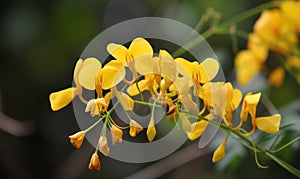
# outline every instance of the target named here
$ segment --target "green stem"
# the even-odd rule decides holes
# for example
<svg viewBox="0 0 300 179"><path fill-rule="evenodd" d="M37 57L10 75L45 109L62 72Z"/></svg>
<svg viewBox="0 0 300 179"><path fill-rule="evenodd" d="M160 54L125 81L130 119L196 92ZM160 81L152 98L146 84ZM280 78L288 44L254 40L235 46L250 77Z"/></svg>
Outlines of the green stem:
<svg viewBox="0 0 300 179"><path fill-rule="evenodd" d="M283 160L275 156L271 153L270 152L266 152L266 156L267 155L274 161L278 164L285 169L299 178L300 178L300 171L294 167Z"/></svg>
<svg viewBox="0 0 300 179"><path fill-rule="evenodd" d="M264 10L274 6L276 3L276 1L270 1L272 2L265 3L255 7L249 10L244 12L239 15L235 16L232 18L224 22L219 25L221 27L227 28L244 20L259 13Z"/></svg>
<svg viewBox="0 0 300 179"><path fill-rule="evenodd" d="M84 130L85 133L89 132L89 131L102 121L105 117L104 115L103 117L99 119L92 125L88 128Z"/></svg>
<svg viewBox="0 0 300 179"><path fill-rule="evenodd" d="M162 106L155 104L157 103L150 103L142 101L134 100L134 103L148 106L151 106L159 108Z"/></svg>
<svg viewBox="0 0 300 179"><path fill-rule="evenodd" d="M300 140L300 137L298 137L296 138L283 146L279 148L274 151L276 153L282 150L296 142Z"/></svg>
<svg viewBox="0 0 300 179"><path fill-rule="evenodd" d="M188 50L194 47L198 44L199 44L204 40L216 33L218 34L220 33L224 33L224 31L228 31L228 27L229 29L231 26L236 24L250 17L259 13L265 9L272 7L276 4L276 0L275 2L270 2L257 6L234 17L218 25L219 24L217 24L206 31L201 35L203 36L199 36L182 47L177 50L172 54L174 56L172 57L177 57L181 55Z"/></svg>
<svg viewBox="0 0 300 179"><path fill-rule="evenodd" d="M139 87L138 82L137 80L135 83L135 84L138 90L141 97L141 101L144 101L144 97Z"/></svg>
<svg viewBox="0 0 300 179"><path fill-rule="evenodd" d="M198 36L192 41L191 41L182 47L181 47L173 53L172 54L173 57L178 57L184 53L188 50L192 48L198 44L199 44L209 37L215 33L215 30L212 28L209 29L202 34L200 35L202 36Z"/></svg>

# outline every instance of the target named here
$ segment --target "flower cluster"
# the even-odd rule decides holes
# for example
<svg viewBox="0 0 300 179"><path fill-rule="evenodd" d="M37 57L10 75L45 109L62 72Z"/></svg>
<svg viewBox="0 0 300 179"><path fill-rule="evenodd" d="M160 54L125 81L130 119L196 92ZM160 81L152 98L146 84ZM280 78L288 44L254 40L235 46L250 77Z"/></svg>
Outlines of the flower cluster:
<svg viewBox="0 0 300 179"><path fill-rule="evenodd" d="M300 84L300 56L298 44L298 39L300 32L300 27L299 23L300 15L300 1L284 1L279 3L279 7L269 10L264 10L259 18L256 22L253 28L253 32L248 35L248 49L240 51L237 55L235 61L235 65L237 69L237 81L241 84L247 84L257 72L262 71L268 73L270 83L274 86L280 86L284 80L285 74L285 69L291 73ZM265 65L270 51L276 53L280 65L271 69L267 69L266 65Z"/></svg>
<svg viewBox="0 0 300 179"><path fill-rule="evenodd" d="M80 59L76 64L74 72L74 77L75 87L73 87L50 94L50 98L51 108L55 111L67 106L77 95L84 104L86 104L85 112L89 113L92 117L100 117L96 123L103 121L103 125L96 150L92 155L89 166L90 170L100 170L100 165L99 152L108 157L111 148L106 136L106 129L110 129L112 145L115 145L123 140L123 132L129 128L129 133L131 137L135 137L144 129L136 120L131 118L128 112L134 110L135 104L141 104L153 107L152 115L146 129L146 134L149 142L155 141L156 133L155 119L153 114L156 108L160 108L164 110L166 116L170 121L174 121L179 125L175 125L183 129L190 140L195 140L201 136L209 124L217 119L221 119L223 125L231 131L234 131L246 137L252 135L257 128L267 133L273 133L278 132L280 124L281 116L277 114L271 116L257 117L256 112L257 105L261 97L261 93L249 93L243 96L240 90L234 88L230 82L212 82L219 72L219 64L214 58L207 58L199 64L197 61L191 62L183 58L178 58L174 59L166 50L160 50L157 56L154 53L152 47L148 41L142 38L137 38L133 40L128 48L122 45L113 43L108 44L107 50L114 59L102 66L100 62L95 58ZM128 126L124 127L119 126L111 117L111 113L117 105L120 105L128 117ZM69 136L71 144L76 148L80 148L83 142L86 133L97 125L93 125L86 130L80 131L73 135ZM213 155L213 163L221 160L225 155L226 142L230 134L228 133L225 139L216 150ZM85 100L82 94L83 88L90 90L95 90L97 94L94 99ZM234 112L241 106L240 120L236 124L233 120ZM252 128L248 133L242 128L247 121L251 120ZM150 93L153 103L145 102L143 93ZM110 107L110 100L116 98L118 102ZM196 103L195 98L202 101L200 108ZM141 95L141 100L134 100L136 95ZM126 79L126 73L130 73L131 79ZM119 83L126 84L119 90ZM193 117L197 122L191 122Z"/></svg>

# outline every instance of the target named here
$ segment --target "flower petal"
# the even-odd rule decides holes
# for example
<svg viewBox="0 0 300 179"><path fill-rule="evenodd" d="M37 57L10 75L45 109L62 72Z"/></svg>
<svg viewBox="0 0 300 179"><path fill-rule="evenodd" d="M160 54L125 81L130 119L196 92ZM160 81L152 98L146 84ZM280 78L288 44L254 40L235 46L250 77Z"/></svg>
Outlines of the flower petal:
<svg viewBox="0 0 300 179"><path fill-rule="evenodd" d="M219 161L224 158L225 154L226 144L227 140L225 139L219 146L215 151L213 155L212 161L214 162L214 163Z"/></svg>
<svg viewBox="0 0 300 179"><path fill-rule="evenodd" d="M109 45L108 43L107 50L109 53L110 54L119 62L123 64L126 64L128 56L129 55L128 52L127 48L121 45L113 43L110 43Z"/></svg>
<svg viewBox="0 0 300 179"><path fill-rule="evenodd" d="M142 81L138 81L136 85L136 83L135 83L131 85L127 88L127 93L131 96L135 96L139 94L141 92L142 92L148 89L148 83L147 85L148 81L146 80L140 80ZM138 91L137 85L138 85L139 89ZM140 92L139 91L140 89Z"/></svg>
<svg viewBox="0 0 300 179"><path fill-rule="evenodd" d="M161 71L161 73L164 78L167 78L173 82L176 80L176 75L177 77L176 70L176 64L173 58L168 52L164 50L160 50L159 58L160 62L159 60Z"/></svg>
<svg viewBox="0 0 300 179"><path fill-rule="evenodd" d="M112 144L114 145L118 142L122 142L123 131L114 125L111 126L111 130Z"/></svg>
<svg viewBox="0 0 300 179"><path fill-rule="evenodd" d="M207 58L202 62L200 64L200 72L201 78L200 82L203 83L210 81L216 76L219 70L219 64L216 59L211 58Z"/></svg>
<svg viewBox="0 0 300 179"><path fill-rule="evenodd" d="M148 57L142 56L135 59L135 68L138 73L142 75L152 74L153 73L155 68L158 66L159 62L159 58L157 57Z"/></svg>
<svg viewBox="0 0 300 179"><path fill-rule="evenodd" d="M148 140L151 142L152 142L156 135L156 131L154 123L154 118L151 118L149 123L148 125L147 132L146 132Z"/></svg>
<svg viewBox="0 0 300 179"><path fill-rule="evenodd" d="M148 41L142 38L135 38L131 43L128 49L128 50L134 58L136 58L142 56L148 56L152 57L153 55L153 50L151 46Z"/></svg>
<svg viewBox="0 0 300 179"><path fill-rule="evenodd" d="M100 161L99 157L97 153L93 153L92 158L91 156L90 162L88 168L91 170L95 170L99 171L101 167L100 165Z"/></svg>
<svg viewBox="0 0 300 179"><path fill-rule="evenodd" d="M135 109L134 108L134 102L131 97L130 97L126 94L122 92L119 93L119 91L116 95L116 96L118 100L121 104L123 108L126 111Z"/></svg>
<svg viewBox="0 0 300 179"><path fill-rule="evenodd" d="M82 144L85 137L85 132L83 131L79 131L81 132L78 132L70 136L69 135L70 142L73 146L73 147L77 149L81 147Z"/></svg>
<svg viewBox="0 0 300 179"><path fill-rule="evenodd" d="M188 132L192 132L192 129L191 124L189 120L186 116L185 114L181 113L180 112L180 117L182 125L182 129L183 128L185 132L190 133Z"/></svg>
<svg viewBox="0 0 300 179"><path fill-rule="evenodd" d="M264 117L262 117L256 118L256 124L259 129L267 133L275 133L279 131L280 122L281 120L281 116L279 114L275 114L275 115Z"/></svg>
<svg viewBox="0 0 300 179"><path fill-rule="evenodd" d="M188 137L190 140L194 140L200 137L206 128L206 127L208 123L207 121L203 120L196 122L191 125L192 130L189 134L188 132Z"/></svg>
<svg viewBox="0 0 300 179"><path fill-rule="evenodd" d="M134 120L130 119L130 129L129 133L131 137L135 137L137 134L143 130L143 127Z"/></svg>
<svg viewBox="0 0 300 179"><path fill-rule="evenodd" d="M92 64L99 67L100 69L101 67L101 63L97 58L93 57L91 57L84 59L84 60L82 64L81 69L88 65Z"/></svg>
<svg viewBox="0 0 300 179"><path fill-rule="evenodd" d="M107 89L112 88L112 87L117 85L118 83L124 79L125 75L125 69L122 63L117 62L116 60L112 60L101 69L99 73L100 74L103 76L102 87L103 89Z"/></svg>
<svg viewBox="0 0 300 179"><path fill-rule="evenodd" d="M98 143L98 146L99 150L103 155L108 156L110 151L110 149L108 145L107 138L104 136L100 136Z"/></svg>
<svg viewBox="0 0 300 179"><path fill-rule="evenodd" d="M90 64L83 65L83 66L79 73L79 81L80 85L81 85L85 88L89 90L94 90L95 88L95 83L96 75L98 71L101 67L101 63L88 63Z"/></svg>
<svg viewBox="0 0 300 179"><path fill-rule="evenodd" d="M242 99L242 93L241 91L237 89L233 89L233 95L231 103L233 108L233 109L237 109Z"/></svg>
<svg viewBox="0 0 300 179"><path fill-rule="evenodd" d="M83 61L82 59L79 59L76 64L75 66L73 75L74 81L76 85L76 86L80 86L79 82L78 75L80 71Z"/></svg>
<svg viewBox="0 0 300 179"><path fill-rule="evenodd" d="M245 85L249 83L252 79L258 72L260 67L256 56L249 50L243 50L242 52L241 50L235 58L235 67L237 68L237 72L236 77L237 75L237 80L241 85Z"/></svg>
<svg viewBox="0 0 300 179"><path fill-rule="evenodd" d="M176 69L178 69L178 72L184 76L188 75L186 74L188 73L191 78L193 74L193 73L195 70L195 63L192 63L187 60L183 58L176 58L175 60L177 67Z"/></svg>
<svg viewBox="0 0 300 179"><path fill-rule="evenodd" d="M107 105L108 107L110 102L110 101L112 97L112 93L110 92L109 92L105 94L104 99Z"/></svg>
<svg viewBox="0 0 300 179"><path fill-rule="evenodd" d="M269 77L269 80L272 85L276 87L278 87L282 85L284 79L285 73L284 69L280 66L278 67L272 71Z"/></svg>
<svg viewBox="0 0 300 179"><path fill-rule="evenodd" d="M51 105L52 110L55 111L59 110L64 107L68 105L73 99L75 96L76 88L70 87L72 88L69 88L56 92L50 94L49 98Z"/></svg>

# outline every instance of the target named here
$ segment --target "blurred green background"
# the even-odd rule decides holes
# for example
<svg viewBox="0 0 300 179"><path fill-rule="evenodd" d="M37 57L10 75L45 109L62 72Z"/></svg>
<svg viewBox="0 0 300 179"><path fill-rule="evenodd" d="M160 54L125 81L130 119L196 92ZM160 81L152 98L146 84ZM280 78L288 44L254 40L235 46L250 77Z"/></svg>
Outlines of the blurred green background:
<svg viewBox="0 0 300 179"><path fill-rule="evenodd" d="M68 136L79 129L74 116L71 105L58 112L51 112L48 96L52 92L69 87L72 83L72 74L75 63L88 43L97 35L110 26L130 18L149 16L168 17L194 27L209 6L221 13L221 20L225 20L266 1L248 1L230 0L226 1L182 0L94 0L47 0L43 1L35 0L20 1L16 0L2 0L0 4L0 20L1 24L0 35L1 58L0 63L0 88L1 98L0 105L2 112L0 118L0 178L120 178L129 176L151 165L158 165L161 161L143 164L133 164L121 162L101 156L101 162L102 168L100 172L92 172L87 169L90 156L94 149L86 140L80 150L73 149L68 140ZM209 152L204 156L194 158L184 164L169 171L162 172L161 178L252 178L256 177L263 178L294 178L289 173L267 160L263 161L270 165L270 169L259 169L256 165L251 151L244 150L244 155L236 155L226 166L212 164L211 159L213 153ZM282 88L262 87L258 85L255 89L261 89L278 108L291 104L291 107L285 107L286 111L293 108L296 112L294 118L299 118L299 103L291 103L299 98L299 87L289 75ZM223 67L227 80L234 81L233 61L234 57L230 35L217 35L207 39L218 56ZM288 161L299 168L299 145L282 154ZM258 17L257 15L239 24L238 28L251 33L253 24ZM197 148L197 141L186 143L182 148L192 146ZM244 49L247 41L239 39L239 49ZM290 139L296 135L291 131L285 140ZM192 156L195 154L190 152L187 156ZM191 150L195 153L199 150ZM154 173L159 171L153 169Z"/></svg>

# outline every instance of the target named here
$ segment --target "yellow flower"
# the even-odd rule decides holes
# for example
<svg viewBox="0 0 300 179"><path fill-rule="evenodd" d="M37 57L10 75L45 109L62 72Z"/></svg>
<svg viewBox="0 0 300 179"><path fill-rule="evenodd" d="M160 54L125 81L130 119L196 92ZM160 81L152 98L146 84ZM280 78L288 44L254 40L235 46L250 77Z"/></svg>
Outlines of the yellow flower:
<svg viewBox="0 0 300 179"><path fill-rule="evenodd" d="M88 58L84 60L80 59L78 60L75 66L74 73L74 77L75 87L68 88L60 91L56 92L50 94L49 98L51 105L52 110L55 111L59 110L68 105L74 98L77 94L80 97L82 97L82 87L83 87L90 90L94 90L95 88L95 80L97 71L101 68L101 63L95 58Z"/></svg>
<svg viewBox="0 0 300 179"><path fill-rule="evenodd" d="M208 58L199 64L198 62L190 62L182 58L176 58L175 61L177 65L177 69L179 73L180 73L184 76L188 74L194 81L196 83L194 84L205 83L212 80L217 74L219 70L219 64L216 60L212 58ZM185 71L181 70L184 69Z"/></svg>
<svg viewBox="0 0 300 179"><path fill-rule="evenodd" d="M232 118L234 111L238 108L240 103L242 99L242 95L241 91L237 89L233 89L232 84L228 82L226 84L225 82L226 90L226 97L225 114L225 118L223 119L227 126L232 126Z"/></svg>
<svg viewBox="0 0 300 179"><path fill-rule="evenodd" d="M234 89L233 88L231 83L227 82L228 83L220 82L208 82L203 85L199 93L199 97L203 99L204 105L210 112L213 115L222 118L226 125L231 127L232 125L231 121L234 112L238 107L242 98L242 94L240 90Z"/></svg>
<svg viewBox="0 0 300 179"><path fill-rule="evenodd" d="M79 131L81 132L78 132L70 136L69 135L70 142L73 146L73 147L77 149L81 147L82 144L85 137L85 132L83 131Z"/></svg>
<svg viewBox="0 0 300 179"><path fill-rule="evenodd" d="M148 41L142 38L135 38L131 43L128 49L125 47L119 44L112 43L108 44L107 49L108 52L120 63L124 66L128 66L133 76L133 81L134 81L138 78L136 68L135 60L140 59L144 61L148 61L152 58L153 52L153 50L151 46Z"/></svg>
<svg viewBox="0 0 300 179"><path fill-rule="evenodd" d="M300 26L299 22L300 16L300 2L298 1L282 1L280 5L280 8L285 16L296 26L298 34L299 32L300 34Z"/></svg>
<svg viewBox="0 0 300 179"><path fill-rule="evenodd" d="M137 82L137 84L133 84L127 89L128 93L132 96L134 96L145 90L149 90L150 94L153 95L157 93L157 89L160 88L161 92L165 93L170 84L175 81L177 76L176 65L173 58L168 52L164 50L160 50L159 55L158 57L148 58L138 58L134 61L135 63L135 68L138 73L145 76L145 79L143 79ZM163 89L161 84L163 84L164 88ZM138 85L139 89L137 87ZM160 78L162 77L163 79Z"/></svg>
<svg viewBox="0 0 300 179"><path fill-rule="evenodd" d="M280 53L284 54L288 54L290 51L291 47L297 44L298 39L297 36L294 26L283 14L279 9L275 9L271 10L264 10L259 18L256 22L254 26L254 31L259 37L263 39L263 40L269 47L271 49Z"/></svg>
<svg viewBox="0 0 300 179"><path fill-rule="evenodd" d="M201 91L199 95L199 97L203 99L204 105L206 107L209 109L211 108L211 114L223 118L225 113L225 110L227 98L226 94L227 95L232 93L226 92L226 84L225 86L224 82L208 82L210 83L206 83L202 86Z"/></svg>
<svg viewBox="0 0 300 179"><path fill-rule="evenodd" d="M152 142L156 135L156 131L154 123L154 118L151 118L149 123L148 125L147 132L146 132L148 140L151 142Z"/></svg>
<svg viewBox="0 0 300 179"><path fill-rule="evenodd" d="M131 137L135 137L137 134L143 130L143 127L134 120L130 119L130 129L129 133Z"/></svg>
<svg viewBox="0 0 300 179"><path fill-rule="evenodd" d="M118 142L122 142L123 131L114 125L111 126L111 130L112 144L114 145Z"/></svg>
<svg viewBox="0 0 300 179"><path fill-rule="evenodd" d="M125 111L133 110L134 108L134 102L132 98L126 94L122 92L116 90L118 89L114 88L112 90L112 94L116 97L122 106Z"/></svg>
<svg viewBox="0 0 300 179"><path fill-rule="evenodd" d="M99 157L97 153L93 153L93 155L91 157L90 162L88 168L91 170L95 170L99 171L100 169L100 161Z"/></svg>
<svg viewBox="0 0 300 179"><path fill-rule="evenodd" d="M76 95L76 88L71 87L57 92L51 93L49 97L51 105L52 110L55 111L60 110L60 109L65 107L66 106L73 100Z"/></svg>
<svg viewBox="0 0 300 179"><path fill-rule="evenodd" d="M100 136L98 143L98 146L99 150L103 155L108 156L110 151L110 147L109 149L107 139L105 136Z"/></svg>
<svg viewBox="0 0 300 179"><path fill-rule="evenodd" d="M248 37L248 45L247 43L248 48L253 54L256 58L254 59L261 63L265 62L267 58L268 54L268 47L266 43L256 34L254 33L250 33Z"/></svg>
<svg viewBox="0 0 300 179"><path fill-rule="evenodd" d="M100 116L107 110L108 106L104 98L98 98L96 99L92 99L88 102L86 107L85 112L90 112L90 113L92 117L96 116Z"/></svg>
<svg viewBox="0 0 300 179"><path fill-rule="evenodd" d="M286 65L287 67L293 69L298 70L299 72L300 68L300 57L296 56L289 56L288 58L287 56L286 62L287 60Z"/></svg>
<svg viewBox="0 0 300 179"><path fill-rule="evenodd" d="M235 60L236 74L237 80L239 84L244 85L248 84L252 79L259 71L261 67L261 66L257 57L251 50L242 50L236 55Z"/></svg>
<svg viewBox="0 0 300 179"><path fill-rule="evenodd" d="M280 66L278 67L272 71L269 77L269 80L272 85L276 87L278 87L282 85L284 79L285 73L284 69Z"/></svg>
<svg viewBox="0 0 300 179"><path fill-rule="evenodd" d="M153 53L153 50L149 42L142 38L135 38L131 43L128 49L125 47L119 44L112 43L108 44L107 49L108 52L119 62L123 63L124 65L128 65L128 63L136 58L151 58Z"/></svg>
<svg viewBox="0 0 300 179"><path fill-rule="evenodd" d="M97 78L100 82L99 81L101 88L105 89L109 89L115 86L121 81L123 80L126 74L126 71L124 67L124 64L116 60L112 60L106 64L103 68L98 71Z"/></svg>
<svg viewBox="0 0 300 179"><path fill-rule="evenodd" d="M206 128L206 127L208 123L207 121L203 120L196 122L191 125L192 131L187 133L188 137L190 140L194 140L200 137L203 133Z"/></svg>
<svg viewBox="0 0 300 179"><path fill-rule="evenodd" d="M281 120L281 116L279 114L275 114L275 115L264 117L260 117L256 118L256 124L258 128L262 131L266 132L267 133L275 133L279 131L280 122Z"/></svg>
<svg viewBox="0 0 300 179"><path fill-rule="evenodd" d="M243 104L242 105L242 109L240 115L241 120L245 122L247 119L249 113L253 121L256 117L256 108L261 96L261 93L258 93L254 94L248 93L244 98Z"/></svg>
<svg viewBox="0 0 300 179"><path fill-rule="evenodd" d="M225 139L219 146L215 151L213 155L212 161L215 163L223 159L225 155L226 145L227 139Z"/></svg>

